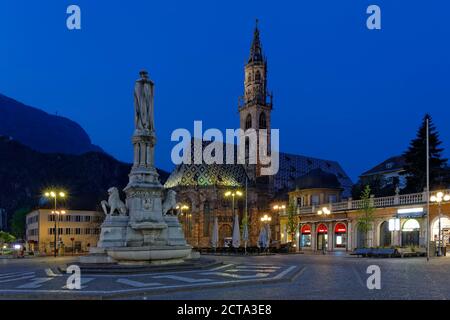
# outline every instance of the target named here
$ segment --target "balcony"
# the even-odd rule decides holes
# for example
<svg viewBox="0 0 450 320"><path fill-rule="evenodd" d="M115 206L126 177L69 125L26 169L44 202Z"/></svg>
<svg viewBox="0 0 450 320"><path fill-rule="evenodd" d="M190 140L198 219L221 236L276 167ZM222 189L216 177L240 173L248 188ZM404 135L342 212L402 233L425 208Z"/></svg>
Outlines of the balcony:
<svg viewBox="0 0 450 320"><path fill-rule="evenodd" d="M371 200L374 208L383 208L399 206L418 205L422 205L427 203L427 192L426 191L419 193L408 194L402 195L397 195L386 197L377 197L379 198L372 197ZM332 213L337 213L346 211L357 210L361 210L363 207L363 200L352 200L350 197L349 200L341 202L332 203L313 206L309 206L297 207L297 214L301 215L304 214L311 214L316 213L318 209L324 206L330 208ZM430 192L430 196L435 194L439 191ZM448 190L443 190L444 193L450 193L450 189ZM287 215L287 213L283 213L282 215Z"/></svg>

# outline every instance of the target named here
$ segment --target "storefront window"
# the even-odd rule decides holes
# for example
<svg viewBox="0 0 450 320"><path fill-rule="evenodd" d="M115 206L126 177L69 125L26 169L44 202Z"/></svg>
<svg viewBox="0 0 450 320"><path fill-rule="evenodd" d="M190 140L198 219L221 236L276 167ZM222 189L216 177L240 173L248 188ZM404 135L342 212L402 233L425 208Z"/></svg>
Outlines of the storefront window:
<svg viewBox="0 0 450 320"><path fill-rule="evenodd" d="M402 246L419 246L419 237L420 225L416 219L408 219L404 224L402 230Z"/></svg>
<svg viewBox="0 0 450 320"><path fill-rule="evenodd" d="M301 243L301 247L311 247L311 229L310 225L303 225L301 229L301 237L300 239Z"/></svg>
<svg viewBox="0 0 450 320"><path fill-rule="evenodd" d="M335 241L334 241L336 249L337 248L345 248L347 244L347 234L346 225L342 223L337 223L335 226Z"/></svg>

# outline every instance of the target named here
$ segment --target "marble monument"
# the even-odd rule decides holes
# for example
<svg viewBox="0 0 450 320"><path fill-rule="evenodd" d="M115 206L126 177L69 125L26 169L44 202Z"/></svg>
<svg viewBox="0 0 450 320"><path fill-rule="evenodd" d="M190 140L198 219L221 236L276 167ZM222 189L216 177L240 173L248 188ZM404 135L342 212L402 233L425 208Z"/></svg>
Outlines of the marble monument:
<svg viewBox="0 0 450 320"><path fill-rule="evenodd" d="M159 177L154 165L154 149L156 142L154 119L154 83L150 80L146 71L140 71L140 78L136 81L134 91L134 117L135 129L132 139L134 154L133 166L129 175L129 182L123 191L127 194L125 204L121 199L117 188L113 187L108 190L108 201L104 200L101 204L106 216L101 228L100 240L95 248L91 248L89 256L79 258L81 263L103 263L136 264L146 263L155 264L176 263L190 257L192 247L187 244L175 210L176 204L176 192L172 190L165 191L159 180Z"/></svg>

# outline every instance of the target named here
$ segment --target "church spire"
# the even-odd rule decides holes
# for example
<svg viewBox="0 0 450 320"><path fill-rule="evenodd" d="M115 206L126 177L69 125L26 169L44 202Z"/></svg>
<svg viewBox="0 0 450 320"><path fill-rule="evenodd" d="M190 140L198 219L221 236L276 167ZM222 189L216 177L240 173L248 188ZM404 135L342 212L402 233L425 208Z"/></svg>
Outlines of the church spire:
<svg viewBox="0 0 450 320"><path fill-rule="evenodd" d="M250 51L250 56L248 62L248 63L255 62L263 62L262 48L260 38L258 26L258 19L256 19L256 23L254 33L254 35Z"/></svg>

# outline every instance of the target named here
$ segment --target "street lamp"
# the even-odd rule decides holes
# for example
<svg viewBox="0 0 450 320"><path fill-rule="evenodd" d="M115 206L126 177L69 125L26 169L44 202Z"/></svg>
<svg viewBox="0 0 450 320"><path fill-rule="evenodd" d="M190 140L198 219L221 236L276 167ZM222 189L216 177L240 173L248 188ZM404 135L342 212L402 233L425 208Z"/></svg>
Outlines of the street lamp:
<svg viewBox="0 0 450 320"><path fill-rule="evenodd" d="M331 214L331 210L326 207L322 207L322 209L318 210L317 214L320 215L322 215L327 216ZM326 252L325 240L322 241L322 246L323 254L327 253Z"/></svg>
<svg viewBox="0 0 450 320"><path fill-rule="evenodd" d="M283 211L283 213L286 208L287 207L283 204L281 205L274 205L273 208L274 210L279 212L280 214L280 211Z"/></svg>
<svg viewBox="0 0 450 320"><path fill-rule="evenodd" d="M232 215L234 218L235 210L235 196L240 197L244 194L240 191L239 190L235 191L226 191L224 195L226 197L232 197Z"/></svg>
<svg viewBox="0 0 450 320"><path fill-rule="evenodd" d="M188 220L188 216L192 216L187 214L184 216L183 210L188 210L189 208L190 207L184 204L180 204L176 206L177 211L178 210L180 210L180 216L182 216L184 220L184 224L185 236L187 236L188 226L187 227Z"/></svg>
<svg viewBox="0 0 450 320"><path fill-rule="evenodd" d="M326 208L328 207L324 207L320 210L318 210L317 214L320 215L330 215L331 213L330 209Z"/></svg>
<svg viewBox="0 0 450 320"><path fill-rule="evenodd" d="M57 215L59 221L59 213L57 210L57 198L61 198L62 199L66 197L66 196L65 192L61 191L55 191L51 190L44 193L45 197L54 199L54 211L52 211L52 215L53 213L55 218L54 223L54 257L58 256L57 255L57 247L56 243L57 239L57 231L58 233L57 227L57 223L56 219ZM62 214L65 214L65 211L61 211ZM59 240L59 235L58 238Z"/></svg>
<svg viewBox="0 0 450 320"><path fill-rule="evenodd" d="M444 202L450 201L450 194L445 194L442 192L438 192L437 194L430 197L430 201L438 204L438 254L436 255L440 256L442 255L441 248L441 203Z"/></svg>
<svg viewBox="0 0 450 320"><path fill-rule="evenodd" d="M272 219L271 217L266 214L260 219L262 221L260 222L266 223L270 223Z"/></svg>

